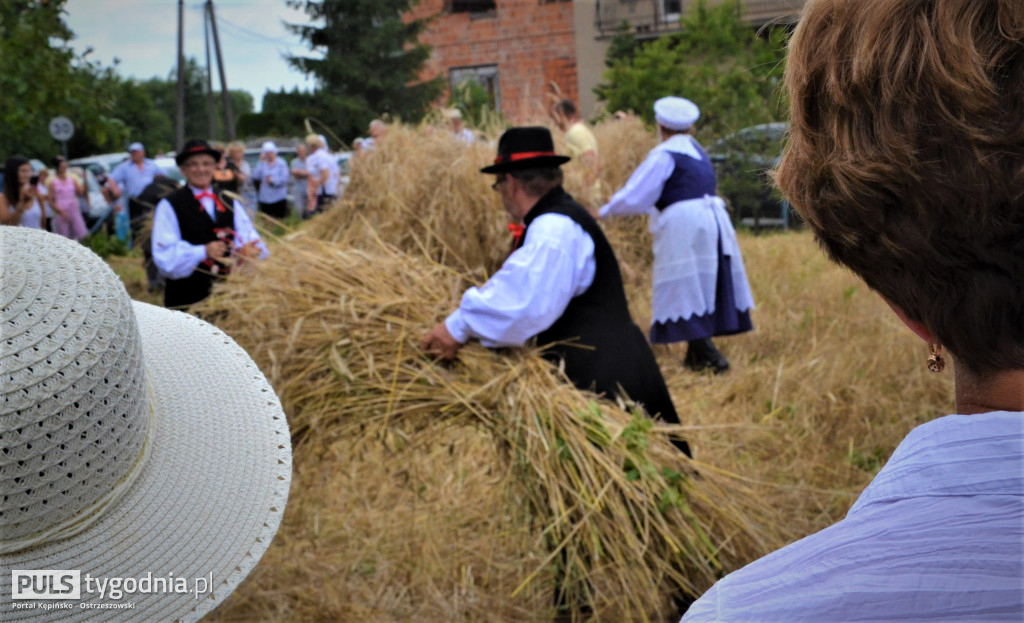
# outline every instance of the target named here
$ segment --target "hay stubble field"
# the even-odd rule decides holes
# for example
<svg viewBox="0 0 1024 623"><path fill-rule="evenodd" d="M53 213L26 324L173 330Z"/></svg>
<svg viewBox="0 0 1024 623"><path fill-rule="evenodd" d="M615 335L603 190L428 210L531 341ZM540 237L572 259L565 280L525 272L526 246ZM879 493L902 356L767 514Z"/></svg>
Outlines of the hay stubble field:
<svg viewBox="0 0 1024 623"><path fill-rule="evenodd" d="M357 161L344 202L299 229L271 239L272 258L232 276L203 307L205 314L251 352L281 397L293 428L295 476L281 531L255 572L209 619L218 621L551 621L553 586L564 581L576 601L591 604L593 620L678 621L674 595L704 591L715 578L793 540L828 526L841 517L906 433L917 424L952 411L952 376L926 372L926 349L860 281L827 261L806 231L739 237L757 306L752 333L715 341L733 364L725 376L696 375L682 367L683 346L655 350L683 423L681 430L651 429L623 408L569 388L531 351L492 352L472 345L450 366L435 363L414 348L422 334L456 305L461 291L497 268L508 250L503 212L480 167L493 157L493 146L465 147L439 132L395 125L379 151ZM650 310L650 241L642 218L603 224L629 276L627 290L637 324L647 326ZM654 142L639 126L617 122L595 127L602 154L604 187L618 188ZM695 453L692 464L672 453L664 432L687 437ZM140 294L127 262L116 261L132 295ZM569 163L566 184L570 193L581 184L581 174Z"/></svg>

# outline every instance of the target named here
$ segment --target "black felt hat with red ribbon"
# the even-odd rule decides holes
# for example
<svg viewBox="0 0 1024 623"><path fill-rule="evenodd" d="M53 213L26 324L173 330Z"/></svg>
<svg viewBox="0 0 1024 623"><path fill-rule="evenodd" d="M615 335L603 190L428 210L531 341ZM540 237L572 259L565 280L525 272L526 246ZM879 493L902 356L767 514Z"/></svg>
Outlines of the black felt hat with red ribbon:
<svg viewBox="0 0 1024 623"><path fill-rule="evenodd" d="M199 139L191 139L185 143L181 150L176 154L175 159L176 164L180 167L189 157L202 154L210 155L215 161L219 161L221 157L221 152L211 147L206 141Z"/></svg>
<svg viewBox="0 0 1024 623"><path fill-rule="evenodd" d="M507 130L499 140L497 154L494 164L481 169L481 173L499 173L530 168L556 167L570 160L570 157L556 154L552 137L550 131L544 127L514 127Z"/></svg>

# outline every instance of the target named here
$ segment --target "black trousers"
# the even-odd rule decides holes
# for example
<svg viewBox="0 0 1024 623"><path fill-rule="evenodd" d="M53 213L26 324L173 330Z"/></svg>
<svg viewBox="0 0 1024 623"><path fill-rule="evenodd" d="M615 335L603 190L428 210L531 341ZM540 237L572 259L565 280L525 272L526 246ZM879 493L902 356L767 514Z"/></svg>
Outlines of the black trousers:
<svg viewBox="0 0 1024 623"><path fill-rule="evenodd" d="M139 246L142 241L142 233L155 209L134 197L128 200L129 222L133 246ZM147 238L143 245L143 264L146 269L148 288L157 288L163 286L163 280L152 258L152 247L151 240Z"/></svg>
<svg viewBox="0 0 1024 623"><path fill-rule="evenodd" d="M322 212L324 208L331 204L331 203L335 201L336 197L335 195L321 194L317 198L317 211Z"/></svg>
<svg viewBox="0 0 1024 623"><path fill-rule="evenodd" d="M613 398L624 391L626 397L642 406L644 411L651 417L658 416L667 423L678 424L680 420L657 362L644 334L634 323L624 323L615 333L595 334L580 337L579 344L591 344L589 348L569 343L565 344L557 343L551 345L544 352L544 357L564 366L566 375L578 389L591 390ZM672 443L683 453L692 458L687 441L674 439Z"/></svg>

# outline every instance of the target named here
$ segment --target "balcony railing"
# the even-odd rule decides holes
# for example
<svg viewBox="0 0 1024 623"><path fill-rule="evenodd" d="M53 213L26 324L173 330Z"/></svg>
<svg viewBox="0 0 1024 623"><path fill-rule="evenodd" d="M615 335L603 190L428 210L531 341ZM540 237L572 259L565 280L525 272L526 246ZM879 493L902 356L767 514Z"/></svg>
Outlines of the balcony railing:
<svg viewBox="0 0 1024 623"><path fill-rule="evenodd" d="M623 22L628 22L631 32L640 36L654 36L679 29L679 15L690 11L695 0L596 0L596 28L601 37L614 35ZM753 26L758 27L771 22L792 23L806 0L745 0L744 18Z"/></svg>

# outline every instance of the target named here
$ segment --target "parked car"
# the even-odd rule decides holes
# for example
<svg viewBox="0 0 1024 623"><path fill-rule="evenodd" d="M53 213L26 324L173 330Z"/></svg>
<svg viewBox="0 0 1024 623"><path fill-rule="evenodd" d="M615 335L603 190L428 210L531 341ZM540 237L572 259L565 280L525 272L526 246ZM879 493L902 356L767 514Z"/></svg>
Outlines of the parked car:
<svg viewBox="0 0 1024 623"><path fill-rule="evenodd" d="M69 166L74 167L82 167L88 169L95 175L104 174L108 174L120 163L129 158L128 152L114 152L116 153L100 154L69 160Z"/></svg>
<svg viewBox="0 0 1024 623"><path fill-rule="evenodd" d="M168 177L181 184L182 184L186 181L177 164L174 157L166 156L162 156L153 159L155 163L165 171Z"/></svg>
<svg viewBox="0 0 1024 623"><path fill-rule="evenodd" d="M713 143L706 151L715 167L719 188L719 194L729 202L735 223L758 230L775 227L787 228L799 224L799 217L792 213L790 206L781 196L770 179L769 172L776 166L789 125L783 121L744 128Z"/></svg>

